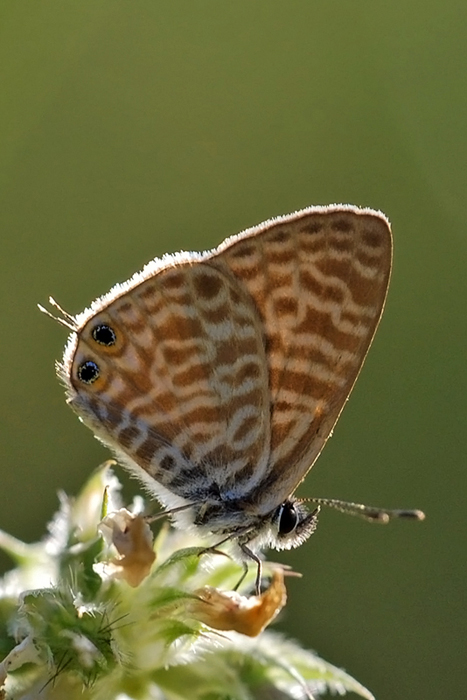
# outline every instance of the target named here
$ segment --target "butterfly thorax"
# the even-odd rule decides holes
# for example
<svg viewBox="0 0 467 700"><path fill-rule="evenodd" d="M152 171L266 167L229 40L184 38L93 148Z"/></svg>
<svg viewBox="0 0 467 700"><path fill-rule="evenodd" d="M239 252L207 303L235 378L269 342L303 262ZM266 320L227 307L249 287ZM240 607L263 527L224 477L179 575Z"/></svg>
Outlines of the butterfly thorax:
<svg viewBox="0 0 467 700"><path fill-rule="evenodd" d="M248 512L250 507L243 502L225 502L221 504L204 504L197 511L197 517L194 522L195 526L201 526L212 532L237 540L240 545L247 545L251 550L258 551L268 547L279 550L294 548L303 543L315 530L317 525L319 508L309 512L301 501L290 498L272 511L263 515Z"/></svg>
<svg viewBox="0 0 467 700"><path fill-rule="evenodd" d="M211 536L214 542L229 539L236 541L242 548L245 544L252 550L258 552L268 548L280 550L293 548L300 545L315 531L318 519L319 507L309 512L304 503L298 499L291 497L268 512L261 512L259 505L234 496L229 491L223 490L216 484L211 484L211 488L205 491L202 498L195 498L193 493L190 498L180 498L170 491L148 479L143 477L153 495L164 505L174 525L180 529L197 531L204 536Z"/></svg>

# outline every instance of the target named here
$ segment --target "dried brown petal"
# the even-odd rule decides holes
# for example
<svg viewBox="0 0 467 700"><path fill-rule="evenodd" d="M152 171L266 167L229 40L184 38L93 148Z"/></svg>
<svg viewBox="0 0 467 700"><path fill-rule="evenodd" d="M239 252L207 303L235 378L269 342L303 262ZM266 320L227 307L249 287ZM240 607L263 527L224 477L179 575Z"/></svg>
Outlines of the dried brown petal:
<svg viewBox="0 0 467 700"><path fill-rule="evenodd" d="M189 605L190 613L198 620L215 629L224 631L231 630L253 637L259 635L265 628L277 615L286 603L286 592L283 570L279 568L274 570L270 587L261 595L248 597L242 596L236 592L224 592L211 587L205 587L196 591L197 600L191 601Z"/></svg>

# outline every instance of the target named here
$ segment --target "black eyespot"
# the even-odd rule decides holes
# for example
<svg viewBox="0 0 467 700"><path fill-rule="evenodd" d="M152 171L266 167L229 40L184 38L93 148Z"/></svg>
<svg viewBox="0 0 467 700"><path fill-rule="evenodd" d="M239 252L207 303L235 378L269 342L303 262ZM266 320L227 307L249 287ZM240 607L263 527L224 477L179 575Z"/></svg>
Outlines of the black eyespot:
<svg viewBox="0 0 467 700"><path fill-rule="evenodd" d="M116 335L113 329L109 326L105 324L98 324L92 331L92 336L96 342L102 345L107 346L111 346L115 344L116 340Z"/></svg>
<svg viewBox="0 0 467 700"><path fill-rule="evenodd" d="M87 384L91 384L99 378L100 371L98 365L94 361L88 360L81 364L78 368L77 373L78 377L83 383Z"/></svg>
<svg viewBox="0 0 467 700"><path fill-rule="evenodd" d="M293 503L289 502L285 502L280 509L278 527L278 531L279 535L285 535L290 533L294 531L298 523L299 518L297 512Z"/></svg>

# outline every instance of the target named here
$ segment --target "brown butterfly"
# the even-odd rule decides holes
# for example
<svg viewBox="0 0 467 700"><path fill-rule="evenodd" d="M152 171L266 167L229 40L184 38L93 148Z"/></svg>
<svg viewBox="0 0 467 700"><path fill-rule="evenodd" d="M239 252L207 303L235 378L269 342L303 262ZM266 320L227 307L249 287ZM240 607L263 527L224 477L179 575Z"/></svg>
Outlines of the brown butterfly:
<svg viewBox="0 0 467 700"><path fill-rule="evenodd" d="M128 281L117 285L75 318L62 310L62 323L72 330L58 373L66 386L69 404L102 442L109 446L128 469L137 475L171 514L177 526L198 528L223 539L235 539L244 553L258 562L258 588L260 573L258 553L264 547L287 549L301 544L316 528L319 506L326 505L384 523L394 517L424 518L422 511L387 510L329 499L310 499L317 505L312 512L293 494L317 458L328 439L357 378L378 325L386 299L392 263L392 238L388 221L381 212L341 205L309 208L267 221L226 240L216 249L202 253L179 253L156 259Z"/></svg>

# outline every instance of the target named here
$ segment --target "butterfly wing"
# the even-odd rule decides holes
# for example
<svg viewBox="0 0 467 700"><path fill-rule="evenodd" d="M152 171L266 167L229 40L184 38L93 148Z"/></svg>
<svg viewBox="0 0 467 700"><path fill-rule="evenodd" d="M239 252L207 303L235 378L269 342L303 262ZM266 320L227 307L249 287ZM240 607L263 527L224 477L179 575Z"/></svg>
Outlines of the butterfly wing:
<svg viewBox="0 0 467 700"><path fill-rule="evenodd" d="M348 206L321 208L314 207L261 225L227 241L220 247L215 263L229 268L253 298L263 326L268 372L271 429L269 466L265 479L248 494L248 499L256 503L259 513L267 513L290 496L315 461L331 433L357 378L381 317L389 283L392 259L392 238L388 222L382 214L371 210L361 210Z"/></svg>
<svg viewBox="0 0 467 700"><path fill-rule="evenodd" d="M219 489L232 500L245 489L250 490L264 477L269 455L269 403L267 365L262 333L256 309L248 292L231 274L187 255L180 255L160 261L124 286L117 288L77 319L78 331L71 336L60 373L68 387L70 404L95 433L119 455L158 494L154 480L172 493L196 503L208 497L211 490Z"/></svg>

